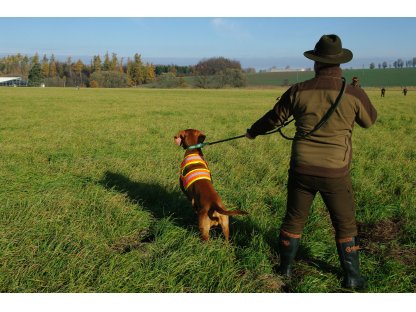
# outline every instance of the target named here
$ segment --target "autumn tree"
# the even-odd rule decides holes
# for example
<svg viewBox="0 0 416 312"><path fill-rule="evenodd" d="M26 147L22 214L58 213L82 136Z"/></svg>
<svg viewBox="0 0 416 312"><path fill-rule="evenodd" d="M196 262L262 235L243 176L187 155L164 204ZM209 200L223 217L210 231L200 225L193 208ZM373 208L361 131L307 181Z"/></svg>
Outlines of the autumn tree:
<svg viewBox="0 0 416 312"><path fill-rule="evenodd" d="M198 87L205 88L222 88L227 86L234 87L241 87L246 85L246 78L242 70L240 62L232 60L222 57L213 58L207 59L201 61L195 66L195 70L198 76L196 77L195 82Z"/></svg>
<svg viewBox="0 0 416 312"><path fill-rule="evenodd" d="M65 76L68 76L66 77L71 78L72 76L73 71L72 68L72 58L70 57L68 57L65 64Z"/></svg>
<svg viewBox="0 0 416 312"><path fill-rule="evenodd" d="M129 57L128 59L127 66L127 77L128 85L131 86L137 86L142 84L145 80L145 69L142 62L141 57L137 52L134 56L134 60L132 62Z"/></svg>
<svg viewBox="0 0 416 312"><path fill-rule="evenodd" d="M43 78L44 77L48 77L49 75L49 62L47 57L46 55L46 53L43 57L41 65L41 70Z"/></svg>
<svg viewBox="0 0 416 312"><path fill-rule="evenodd" d="M83 84L82 77L82 71L84 67L84 66L83 62L79 59L78 60L74 65L73 67L74 69L75 74L76 72L76 76L80 78L80 82L81 86Z"/></svg>
<svg viewBox="0 0 416 312"><path fill-rule="evenodd" d="M104 58L103 67L102 66L103 71L110 71L111 69L111 63L108 51L107 51Z"/></svg>
<svg viewBox="0 0 416 312"><path fill-rule="evenodd" d="M117 55L116 53L112 53L111 65L110 68L112 71L116 71L117 70L118 60Z"/></svg>
<svg viewBox="0 0 416 312"><path fill-rule="evenodd" d="M31 59L31 66L35 65L33 64L38 64L39 62L39 56L37 52L35 54Z"/></svg>
<svg viewBox="0 0 416 312"><path fill-rule="evenodd" d="M28 73L30 69L30 59L26 55L22 58L21 63L21 67L20 71L22 76L27 77Z"/></svg>
<svg viewBox="0 0 416 312"><path fill-rule="evenodd" d="M124 73L123 62L124 58L123 60L123 57L121 57L118 65L118 70L120 73Z"/></svg>
<svg viewBox="0 0 416 312"><path fill-rule="evenodd" d="M53 54L52 53L49 63L49 75L47 76L52 77L56 77L57 75L57 70L55 58Z"/></svg>
<svg viewBox="0 0 416 312"><path fill-rule="evenodd" d="M156 77L155 71L155 67L151 64L147 63L145 67L145 76L144 83L150 83L155 81Z"/></svg>
<svg viewBox="0 0 416 312"><path fill-rule="evenodd" d="M9 55L3 58L0 58L0 74L13 75L19 75L25 77L27 77L29 71L31 66L30 61L30 59L26 56L24 56L19 53L20 54L14 55Z"/></svg>
<svg viewBox="0 0 416 312"><path fill-rule="evenodd" d="M201 61L195 66L195 70L198 75L216 75L226 70L224 69L233 69L242 70L240 62L232 60L222 57L217 57L213 58L207 59Z"/></svg>
<svg viewBox="0 0 416 312"><path fill-rule="evenodd" d="M97 55L93 57L92 70L90 71L95 72L99 72L101 71L102 63L101 59L99 55Z"/></svg>
<svg viewBox="0 0 416 312"><path fill-rule="evenodd" d="M140 85L143 83L144 79L143 66L140 53L139 55L137 52L134 56L134 74L133 79L135 83L135 85Z"/></svg>
<svg viewBox="0 0 416 312"><path fill-rule="evenodd" d="M128 86L132 87L135 86L134 77L134 67L133 63L129 57L127 60L126 72L127 76L127 82Z"/></svg>

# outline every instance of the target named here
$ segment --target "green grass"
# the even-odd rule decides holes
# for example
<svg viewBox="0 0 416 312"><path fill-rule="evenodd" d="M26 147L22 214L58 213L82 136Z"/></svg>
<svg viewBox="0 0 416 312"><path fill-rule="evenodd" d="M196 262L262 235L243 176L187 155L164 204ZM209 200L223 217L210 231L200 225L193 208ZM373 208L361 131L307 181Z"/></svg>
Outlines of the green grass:
<svg viewBox="0 0 416 312"><path fill-rule="evenodd" d="M208 142L241 134L256 120L274 105L276 99L285 89L251 90L68 89L0 88L0 148L0 292L7 292L341 292L340 284L341 276L329 216L320 197L315 200L303 236L293 282L282 288L282 282L276 272L278 261L276 241L284 211L290 143L276 135L260 137L253 141L242 139L207 147L203 150L212 171L215 186L229 209L242 209L251 213L246 217L232 217L231 244L225 244L219 231L213 230L210 243L201 243L194 212L178 186L178 173L183 151L173 143L173 135L184 128L196 128L206 132ZM364 249L361 258L363 274L369 276L370 292L415 292L416 199L414 192L416 177L414 139L416 116L415 96L411 91L406 98L398 92L390 92L386 98L379 98L378 90L368 93L379 112L379 120L373 128L366 130L356 127L354 131L354 153L352 175L357 206L357 217L363 237Z"/></svg>

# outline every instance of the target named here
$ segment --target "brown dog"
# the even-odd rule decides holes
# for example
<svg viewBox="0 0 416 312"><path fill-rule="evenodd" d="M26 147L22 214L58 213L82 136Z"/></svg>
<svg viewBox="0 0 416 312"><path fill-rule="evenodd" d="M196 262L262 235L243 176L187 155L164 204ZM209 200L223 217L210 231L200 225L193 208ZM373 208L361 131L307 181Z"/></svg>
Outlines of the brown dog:
<svg viewBox="0 0 416 312"><path fill-rule="evenodd" d="M205 136L201 131L193 129L179 131L174 137L175 143L186 150L184 159L181 165L180 182L180 186L182 190L191 202L194 209L198 216L199 227L203 241L209 239L209 231L212 226L220 225L226 240L229 241L229 216L234 215L244 215L248 213L239 210L231 211L227 211L219 196L213 186L211 179L211 175L200 148L196 148L188 149L188 147L201 143L205 140Z"/></svg>

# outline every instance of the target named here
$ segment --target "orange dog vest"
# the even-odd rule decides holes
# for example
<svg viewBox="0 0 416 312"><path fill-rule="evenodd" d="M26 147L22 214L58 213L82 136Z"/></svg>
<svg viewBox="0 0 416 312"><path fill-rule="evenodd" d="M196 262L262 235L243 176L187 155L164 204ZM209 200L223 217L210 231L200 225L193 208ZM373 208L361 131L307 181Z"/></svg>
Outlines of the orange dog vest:
<svg viewBox="0 0 416 312"><path fill-rule="evenodd" d="M207 163L203 160L201 156L197 154L188 154L184 159L181 164L180 176L184 189L187 190L194 182L198 180L205 179L211 181L211 176ZM200 168L194 169L190 171L185 175L183 174L186 168L187 167L193 164L202 164L205 168Z"/></svg>

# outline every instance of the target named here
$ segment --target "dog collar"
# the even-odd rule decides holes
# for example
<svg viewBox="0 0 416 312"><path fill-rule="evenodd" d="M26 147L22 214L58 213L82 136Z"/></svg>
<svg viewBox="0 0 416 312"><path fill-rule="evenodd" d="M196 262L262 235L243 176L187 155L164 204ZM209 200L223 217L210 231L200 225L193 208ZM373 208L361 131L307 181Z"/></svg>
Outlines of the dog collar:
<svg viewBox="0 0 416 312"><path fill-rule="evenodd" d="M202 147L212 144L207 142L205 143L198 143L198 144L187 147L186 150L197 149L202 148L204 148Z"/></svg>

